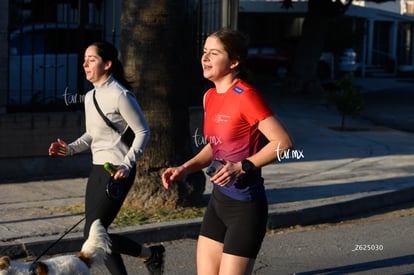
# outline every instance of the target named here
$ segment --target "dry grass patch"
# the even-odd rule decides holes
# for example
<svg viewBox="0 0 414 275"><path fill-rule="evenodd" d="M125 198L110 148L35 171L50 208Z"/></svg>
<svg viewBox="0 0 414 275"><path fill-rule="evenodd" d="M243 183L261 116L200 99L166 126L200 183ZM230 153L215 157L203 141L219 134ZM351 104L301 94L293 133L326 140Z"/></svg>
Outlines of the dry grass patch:
<svg viewBox="0 0 414 275"><path fill-rule="evenodd" d="M189 219L193 218L202 217L205 211L205 207L200 208L198 207L181 207L174 209L162 209L158 208L144 209L138 209L127 207L122 207L115 220L114 221L114 225L121 227L138 225L183 219ZM52 209L53 211L73 214L76 215L84 215L84 203L79 203L81 204L76 204Z"/></svg>

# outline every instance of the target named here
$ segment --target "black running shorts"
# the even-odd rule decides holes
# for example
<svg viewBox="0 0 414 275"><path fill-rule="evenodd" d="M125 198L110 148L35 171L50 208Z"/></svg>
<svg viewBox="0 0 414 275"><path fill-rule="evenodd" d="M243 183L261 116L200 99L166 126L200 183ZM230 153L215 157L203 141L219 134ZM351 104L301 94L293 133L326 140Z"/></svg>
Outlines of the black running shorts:
<svg viewBox="0 0 414 275"><path fill-rule="evenodd" d="M255 259L259 251L266 232L268 212L268 204L266 199L247 201L241 201L233 199L221 193L220 191L213 189L213 191L203 221L201 228L200 235L214 240L224 244L223 253Z"/></svg>

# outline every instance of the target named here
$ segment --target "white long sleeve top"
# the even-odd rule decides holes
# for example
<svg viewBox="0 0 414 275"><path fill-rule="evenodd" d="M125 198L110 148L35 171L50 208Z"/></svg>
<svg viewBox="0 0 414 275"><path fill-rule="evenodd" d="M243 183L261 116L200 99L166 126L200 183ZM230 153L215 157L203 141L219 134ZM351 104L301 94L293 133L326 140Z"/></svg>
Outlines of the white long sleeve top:
<svg viewBox="0 0 414 275"><path fill-rule="evenodd" d="M72 155L87 150L91 148L93 165L101 165L106 162L110 162L115 165L122 165L131 169L134 165L144 150L150 136L150 129L141 109L133 93L125 88L111 76L105 82L98 85L94 85L94 89L87 92L84 99L86 132L76 140L68 145L69 149L68 154ZM121 136L106 124L98 112L93 101L93 90L97 91L95 97L100 108L105 116L123 133L129 126L135 134L135 138L132 145L129 149L121 140Z"/></svg>

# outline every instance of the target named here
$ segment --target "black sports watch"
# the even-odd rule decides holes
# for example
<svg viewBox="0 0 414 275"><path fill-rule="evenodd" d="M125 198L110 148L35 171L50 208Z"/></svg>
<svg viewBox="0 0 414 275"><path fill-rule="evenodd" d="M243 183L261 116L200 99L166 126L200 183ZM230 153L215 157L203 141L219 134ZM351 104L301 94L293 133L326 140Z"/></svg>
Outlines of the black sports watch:
<svg viewBox="0 0 414 275"><path fill-rule="evenodd" d="M257 171L257 167L250 161L246 159L245 159L241 161L242 169L246 174L249 174L255 171L256 169Z"/></svg>

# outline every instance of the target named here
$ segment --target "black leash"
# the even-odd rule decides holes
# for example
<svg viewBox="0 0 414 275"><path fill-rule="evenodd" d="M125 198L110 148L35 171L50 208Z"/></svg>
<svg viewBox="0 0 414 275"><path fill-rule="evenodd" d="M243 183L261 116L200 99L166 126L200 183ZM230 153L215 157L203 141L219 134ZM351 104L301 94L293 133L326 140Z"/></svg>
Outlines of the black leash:
<svg viewBox="0 0 414 275"><path fill-rule="evenodd" d="M36 266L36 262L43 256L53 247L69 233L77 226L86 219L86 216L85 216L81 219L69 229L58 239L48 247L34 260L30 266L29 271L31 275L37 275Z"/></svg>

